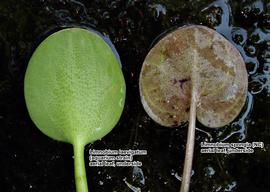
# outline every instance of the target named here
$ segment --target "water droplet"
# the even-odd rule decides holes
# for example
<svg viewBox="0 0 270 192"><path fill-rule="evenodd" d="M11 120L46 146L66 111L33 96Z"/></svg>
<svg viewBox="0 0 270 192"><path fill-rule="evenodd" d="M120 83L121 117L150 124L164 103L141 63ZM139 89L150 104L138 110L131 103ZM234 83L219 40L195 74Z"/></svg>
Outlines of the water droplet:
<svg viewBox="0 0 270 192"><path fill-rule="evenodd" d="M256 48L252 45L248 45L244 47L245 50L248 56L255 56L256 52Z"/></svg>
<svg viewBox="0 0 270 192"><path fill-rule="evenodd" d="M250 82L249 85L250 90L251 88L251 93L253 94L257 94L261 92L263 89L264 88L262 83L261 82L257 80L254 80Z"/></svg>
<svg viewBox="0 0 270 192"><path fill-rule="evenodd" d="M242 45L246 42L247 38L247 31L245 29L237 27L236 27L232 29L232 37L233 41L237 44Z"/></svg>
<svg viewBox="0 0 270 192"><path fill-rule="evenodd" d="M260 21L261 26L265 29L268 30L270 30L270 14L264 14L261 20Z"/></svg>
<svg viewBox="0 0 270 192"><path fill-rule="evenodd" d="M259 66L258 62L250 61L246 63L246 67L249 74L251 75L256 73Z"/></svg>
<svg viewBox="0 0 270 192"><path fill-rule="evenodd" d="M263 72L266 74L270 74L270 63L265 63L263 67Z"/></svg>
<svg viewBox="0 0 270 192"><path fill-rule="evenodd" d="M167 11L165 6L161 4L155 4L148 6L153 9L155 9L155 17L158 18L162 13L162 15L166 15Z"/></svg>
<svg viewBox="0 0 270 192"><path fill-rule="evenodd" d="M145 185L145 180L144 175L142 169L138 167L134 167L133 170L133 179L136 180L138 179L141 184L144 185Z"/></svg>
<svg viewBox="0 0 270 192"><path fill-rule="evenodd" d="M205 176L207 176L211 178L215 173L215 169L214 171L213 167L209 166L205 168Z"/></svg>
<svg viewBox="0 0 270 192"><path fill-rule="evenodd" d="M222 16L223 11L222 8L215 6L211 6L213 7L207 7L207 8L202 10L201 22L206 25L210 27L215 27L221 24Z"/></svg>
<svg viewBox="0 0 270 192"><path fill-rule="evenodd" d="M262 53L261 55L261 59L265 62L270 62L270 49L265 49Z"/></svg>

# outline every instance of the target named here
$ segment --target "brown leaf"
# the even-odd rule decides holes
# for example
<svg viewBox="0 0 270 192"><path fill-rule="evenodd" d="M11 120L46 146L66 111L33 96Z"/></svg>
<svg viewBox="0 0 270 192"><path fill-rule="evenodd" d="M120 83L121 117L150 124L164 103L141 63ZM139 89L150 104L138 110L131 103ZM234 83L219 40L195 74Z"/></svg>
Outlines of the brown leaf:
<svg viewBox="0 0 270 192"><path fill-rule="evenodd" d="M248 77L244 62L240 54L236 48L220 34L211 29L201 26L192 25L179 28L166 36L157 43L149 52L143 64L140 77L140 92L143 105L146 111L153 120L162 125L170 127L179 125L184 122L188 121L189 114L192 82L191 79L192 65L194 65L194 52L197 51L197 66L196 77L198 84L197 115L197 119L203 124L208 127L221 127L231 122L240 112L245 102L247 94Z"/></svg>

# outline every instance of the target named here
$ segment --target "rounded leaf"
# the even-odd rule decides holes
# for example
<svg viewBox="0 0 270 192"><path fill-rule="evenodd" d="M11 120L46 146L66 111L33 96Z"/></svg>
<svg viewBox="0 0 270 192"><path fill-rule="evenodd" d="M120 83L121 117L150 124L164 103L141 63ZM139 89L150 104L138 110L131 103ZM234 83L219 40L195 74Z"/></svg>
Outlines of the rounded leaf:
<svg viewBox="0 0 270 192"><path fill-rule="evenodd" d="M206 126L211 127L220 127L225 125L232 121L240 112L245 102L247 94L248 77L244 61L236 48L220 34L213 30L203 26L192 25L179 28L162 38L149 52L143 64L140 76L140 94L143 105L146 111L153 120L164 126L176 126L188 120L190 104L192 81L191 75L192 69L192 65L196 64L198 69L196 75L198 86L197 119ZM193 52L197 52L196 59Z"/></svg>
<svg viewBox="0 0 270 192"><path fill-rule="evenodd" d="M117 58L108 44L104 41L102 37L91 31L79 28L69 28L57 32L49 36L40 44L31 57L25 76L24 87L25 99L30 116L38 128L45 134L54 139L71 143L78 142L85 144L101 138L109 132L119 120L123 109L125 97L125 84L123 75L119 64Z"/></svg>

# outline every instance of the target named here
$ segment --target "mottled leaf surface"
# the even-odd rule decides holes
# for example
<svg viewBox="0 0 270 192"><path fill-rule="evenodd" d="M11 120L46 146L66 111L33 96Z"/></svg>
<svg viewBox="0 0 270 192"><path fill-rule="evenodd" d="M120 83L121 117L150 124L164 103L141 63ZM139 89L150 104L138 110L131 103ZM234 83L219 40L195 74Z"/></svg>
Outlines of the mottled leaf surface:
<svg viewBox="0 0 270 192"><path fill-rule="evenodd" d="M145 109L151 118L163 126L177 126L182 123L188 121L190 106L191 91L192 83L191 79L192 65L197 64L196 78L198 83L197 119L203 124L208 127L221 127L232 121L240 112L245 102L247 94L248 77L244 61L236 48L221 35L213 30L203 26L184 26L170 33L160 40L149 52L143 64L140 76L140 93L142 102ZM194 52L198 53L195 59Z"/></svg>

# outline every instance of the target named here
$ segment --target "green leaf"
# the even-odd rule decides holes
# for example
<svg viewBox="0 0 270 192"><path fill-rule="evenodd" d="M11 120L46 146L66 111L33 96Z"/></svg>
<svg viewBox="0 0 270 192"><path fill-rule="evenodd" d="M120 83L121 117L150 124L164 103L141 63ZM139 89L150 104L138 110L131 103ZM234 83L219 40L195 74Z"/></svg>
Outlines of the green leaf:
<svg viewBox="0 0 270 192"><path fill-rule="evenodd" d="M36 126L45 134L54 139L70 143L74 145L74 151L80 155L75 154L75 169L82 173L82 177L85 177L84 168L83 154L82 150L86 144L102 138L104 136L111 131L118 121L121 115L123 109L125 97L125 82L118 60L109 45L100 36L93 32L88 30L77 28L69 28L57 32L51 35L42 42L35 51L31 58L26 72L24 85L25 99L29 113ZM76 156L78 164L82 169L76 169ZM77 188L77 191L84 191L86 187L83 189ZM79 172L76 177L81 177Z"/></svg>

